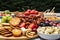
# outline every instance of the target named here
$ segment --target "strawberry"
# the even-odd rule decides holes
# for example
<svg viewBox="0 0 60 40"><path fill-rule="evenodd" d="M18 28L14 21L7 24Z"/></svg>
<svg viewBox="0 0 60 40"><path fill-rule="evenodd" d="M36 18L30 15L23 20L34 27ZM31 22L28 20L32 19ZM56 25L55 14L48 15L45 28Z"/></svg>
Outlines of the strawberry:
<svg viewBox="0 0 60 40"><path fill-rule="evenodd" d="M35 11L35 14L38 14L38 11Z"/></svg>
<svg viewBox="0 0 60 40"><path fill-rule="evenodd" d="M29 13L34 14L38 14L38 11L34 10L33 10Z"/></svg>
<svg viewBox="0 0 60 40"><path fill-rule="evenodd" d="M22 24L18 27L22 28L22 27L26 28L26 23L20 23Z"/></svg>
<svg viewBox="0 0 60 40"><path fill-rule="evenodd" d="M29 10L28 8L27 12L31 12L30 8Z"/></svg>
<svg viewBox="0 0 60 40"><path fill-rule="evenodd" d="M37 25L34 23L32 23L27 27L32 29L37 28Z"/></svg>
<svg viewBox="0 0 60 40"><path fill-rule="evenodd" d="M29 13L34 14L35 14L35 11L37 10L33 10Z"/></svg>
<svg viewBox="0 0 60 40"><path fill-rule="evenodd" d="M27 11L23 14L27 15L31 14Z"/></svg>

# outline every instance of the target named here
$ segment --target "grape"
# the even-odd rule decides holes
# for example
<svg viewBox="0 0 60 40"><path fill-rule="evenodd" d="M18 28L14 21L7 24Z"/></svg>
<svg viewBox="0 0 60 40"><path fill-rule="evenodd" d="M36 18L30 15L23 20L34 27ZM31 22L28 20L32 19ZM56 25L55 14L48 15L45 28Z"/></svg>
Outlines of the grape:
<svg viewBox="0 0 60 40"><path fill-rule="evenodd" d="M43 26L46 26L45 22L44 24L43 22Z"/></svg>
<svg viewBox="0 0 60 40"><path fill-rule="evenodd" d="M53 22L56 24L57 24L57 22Z"/></svg>
<svg viewBox="0 0 60 40"><path fill-rule="evenodd" d="M38 28L38 25L36 23L35 28Z"/></svg>
<svg viewBox="0 0 60 40"><path fill-rule="evenodd" d="M47 21L45 21L45 25L48 26L49 24L49 22Z"/></svg>
<svg viewBox="0 0 60 40"><path fill-rule="evenodd" d="M42 26L43 23L40 23L39 26Z"/></svg>
<svg viewBox="0 0 60 40"><path fill-rule="evenodd" d="M45 23L41 23L40 26L46 26Z"/></svg>
<svg viewBox="0 0 60 40"><path fill-rule="evenodd" d="M53 26L57 26L58 25L54 23Z"/></svg>
<svg viewBox="0 0 60 40"><path fill-rule="evenodd" d="M47 21L45 21L45 23L50 23Z"/></svg>

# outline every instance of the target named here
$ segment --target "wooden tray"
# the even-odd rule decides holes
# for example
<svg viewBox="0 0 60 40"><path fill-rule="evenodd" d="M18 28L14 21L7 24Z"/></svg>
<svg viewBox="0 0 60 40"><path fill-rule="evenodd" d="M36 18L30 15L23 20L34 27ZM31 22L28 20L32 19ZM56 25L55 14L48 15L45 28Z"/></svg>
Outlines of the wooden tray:
<svg viewBox="0 0 60 40"><path fill-rule="evenodd" d="M0 35L0 39L8 39L13 40L13 39L17 40L18 39L23 40L32 39L38 37L38 35L33 36L35 37L30 37L30 38L25 36L17 37L12 37L14 36L10 37L4 37Z"/></svg>

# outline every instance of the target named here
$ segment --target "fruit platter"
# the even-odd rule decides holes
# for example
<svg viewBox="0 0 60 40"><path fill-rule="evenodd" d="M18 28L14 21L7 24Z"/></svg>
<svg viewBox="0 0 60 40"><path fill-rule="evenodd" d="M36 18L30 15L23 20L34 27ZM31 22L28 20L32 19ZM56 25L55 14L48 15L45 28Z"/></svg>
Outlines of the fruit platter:
<svg viewBox="0 0 60 40"><path fill-rule="evenodd" d="M42 30L43 32L45 34L53 34L58 34L58 30L60 29L58 29L60 25L60 22L57 22L52 20L57 20L58 21L58 17L56 16L55 16L52 18L46 17L44 16L44 12L40 12L34 9L33 10L29 9L27 11L21 12L17 11L13 12L11 12L8 10L0 12L1 13L0 18L0 38L7 39L30 39L38 37L40 35L38 34L39 32L37 31L41 30L40 32L42 32ZM50 29L51 26L53 29L53 31L54 33L49 33L51 32L47 33L49 32L47 31L46 30L46 29L48 30L49 29ZM55 31L56 30L57 30L57 33L55 33ZM2 14L3 14L3 15L2 16ZM60 18L59 19L60 21ZM41 29L41 27L42 27L42 28ZM57 27L58 28L56 28L56 27ZM38 30L38 29L39 29L40 30ZM43 30L45 30L45 31L44 31ZM45 27L46 27L46 28L45 28ZM46 32L46 33L45 32L46 31Z"/></svg>

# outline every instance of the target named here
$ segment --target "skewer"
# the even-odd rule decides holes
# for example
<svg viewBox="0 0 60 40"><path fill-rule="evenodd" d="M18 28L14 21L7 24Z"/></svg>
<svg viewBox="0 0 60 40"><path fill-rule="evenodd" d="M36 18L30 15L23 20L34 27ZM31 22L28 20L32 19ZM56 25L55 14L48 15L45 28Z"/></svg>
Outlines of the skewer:
<svg viewBox="0 0 60 40"><path fill-rule="evenodd" d="M48 9L43 13L49 13L50 9Z"/></svg>
<svg viewBox="0 0 60 40"><path fill-rule="evenodd" d="M53 7L53 8L50 12L54 13L55 7Z"/></svg>

